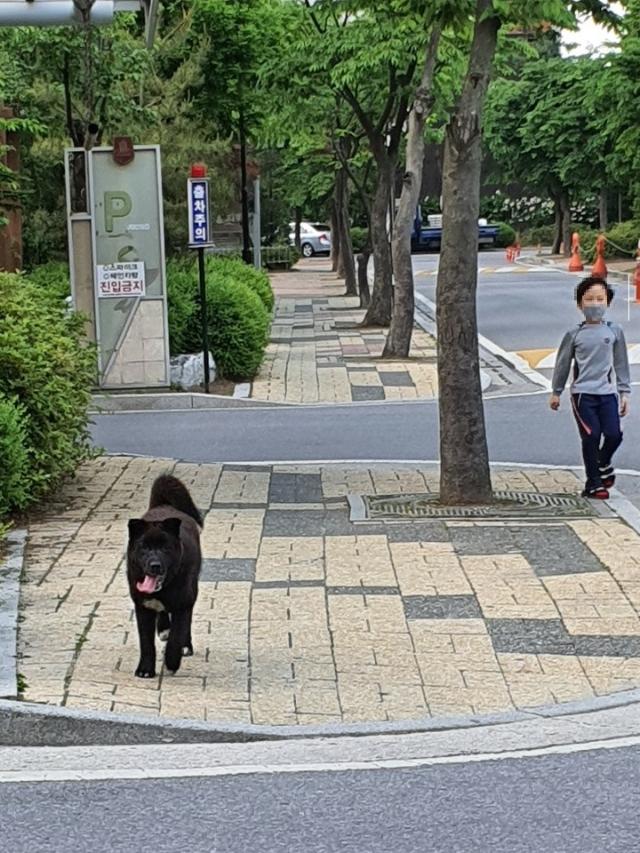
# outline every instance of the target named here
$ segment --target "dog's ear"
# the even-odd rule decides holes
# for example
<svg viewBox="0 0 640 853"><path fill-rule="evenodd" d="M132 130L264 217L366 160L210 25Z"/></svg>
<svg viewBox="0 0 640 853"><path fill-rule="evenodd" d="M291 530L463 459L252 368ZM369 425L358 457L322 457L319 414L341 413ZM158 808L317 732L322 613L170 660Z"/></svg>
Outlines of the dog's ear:
<svg viewBox="0 0 640 853"><path fill-rule="evenodd" d="M181 524L181 519L173 517L161 521L161 525L162 529L168 534L177 538L179 537Z"/></svg>
<svg viewBox="0 0 640 853"><path fill-rule="evenodd" d="M139 538L144 534L147 524L143 519L131 519L128 521L128 525L129 535L130 541L134 541Z"/></svg>

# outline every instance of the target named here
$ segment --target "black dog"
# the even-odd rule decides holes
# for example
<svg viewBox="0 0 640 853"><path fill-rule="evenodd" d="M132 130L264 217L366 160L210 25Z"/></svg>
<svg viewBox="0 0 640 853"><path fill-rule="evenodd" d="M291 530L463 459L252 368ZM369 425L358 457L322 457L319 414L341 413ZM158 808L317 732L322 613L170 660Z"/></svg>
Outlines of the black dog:
<svg viewBox="0 0 640 853"><path fill-rule="evenodd" d="M198 595L198 579L201 567L200 530L204 521L182 481L170 475L161 475L152 486L149 509L142 518L128 520L129 538L127 553L127 573L131 597L134 603L140 643L140 660L134 675L143 678L153 678L156 674L155 625L161 639L167 639L164 659L168 670L175 672L179 669L182 657L193 654L191 631L192 611Z"/></svg>

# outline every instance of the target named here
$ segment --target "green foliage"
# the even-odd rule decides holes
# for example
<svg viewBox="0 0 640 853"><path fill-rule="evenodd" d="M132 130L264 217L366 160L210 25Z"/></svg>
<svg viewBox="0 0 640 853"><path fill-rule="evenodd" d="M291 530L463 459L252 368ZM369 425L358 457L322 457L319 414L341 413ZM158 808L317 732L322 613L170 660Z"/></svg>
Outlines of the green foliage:
<svg viewBox="0 0 640 853"><path fill-rule="evenodd" d="M27 441L26 417L23 408L15 401L0 394L0 518L6 516L10 511L23 508L27 504L29 495L27 486L29 461L26 447ZM0 523L0 541L2 538L2 527Z"/></svg>
<svg viewBox="0 0 640 853"><path fill-rule="evenodd" d="M26 433L25 444L29 465L23 482L30 500L38 499L90 452L87 411L90 400L90 391L95 379L95 356L93 348L86 346L82 339L83 319L76 315L66 317L62 307L45 292L22 276L3 273L0 279L0 394L18 403L23 413Z"/></svg>
<svg viewBox="0 0 640 853"><path fill-rule="evenodd" d="M533 227L525 230L522 235L521 241L523 245L530 246L548 246L552 245L555 235L555 226L550 224Z"/></svg>
<svg viewBox="0 0 640 853"><path fill-rule="evenodd" d="M262 264L268 269L288 269L297 263L300 258L300 254L294 246L284 244L282 245L274 245L262 247L261 254ZM270 310L268 305L265 306Z"/></svg>
<svg viewBox="0 0 640 853"><path fill-rule="evenodd" d="M362 252L366 245L369 237L369 232L367 228L357 227L355 226L350 229L353 249L355 254Z"/></svg>
<svg viewBox="0 0 640 853"><path fill-rule="evenodd" d="M56 302L63 303L71 292L70 287L69 268L67 263L58 261L52 261L33 268L28 274L29 281L49 296Z"/></svg>
<svg viewBox="0 0 640 853"><path fill-rule="evenodd" d="M207 273L213 276L222 276L243 284L256 293L269 313L273 310L274 302L274 296L268 276L263 270L259 270L239 259L209 255L206 260Z"/></svg>
<svg viewBox="0 0 640 853"><path fill-rule="evenodd" d="M240 262L218 257L209 257L207 261L207 322L209 345L222 378L248 380L255 376L262 362L268 338L270 315L259 295L247 282L250 277L237 266ZM167 269L170 345L172 354L200 351L202 347L198 301L198 272L196 263L187 259L169 262ZM253 278L254 286L258 279Z"/></svg>
<svg viewBox="0 0 640 853"><path fill-rule="evenodd" d="M505 247L513 245L516 239L516 232L509 224L502 222L498 222L498 233L495 245L498 247Z"/></svg>
<svg viewBox="0 0 640 853"><path fill-rule="evenodd" d="M615 224L604 233L607 239L605 257L618 257L629 258L634 256L638 248L638 242L640 238L640 220L630 220Z"/></svg>

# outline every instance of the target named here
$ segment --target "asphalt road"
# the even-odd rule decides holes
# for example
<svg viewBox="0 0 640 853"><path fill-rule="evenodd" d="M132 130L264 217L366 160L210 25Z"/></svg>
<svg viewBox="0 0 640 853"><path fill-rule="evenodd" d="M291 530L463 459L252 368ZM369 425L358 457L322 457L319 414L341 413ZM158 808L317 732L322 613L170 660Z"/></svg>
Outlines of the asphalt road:
<svg viewBox="0 0 640 853"><path fill-rule="evenodd" d="M159 853L279 853L335 853L342 850L363 853L572 853L630 853L640 847L638 812L640 808L640 747L452 765L385 770L302 772L162 780L4 784L1 791L2 848L17 853L40 853L71 850L80 853L132 853L145 849Z"/></svg>
<svg viewBox="0 0 640 853"><path fill-rule="evenodd" d="M438 412L437 401L334 406L284 407L260 409L127 413L96 416L92 432L95 443L110 452L170 457L193 462L238 462L344 460L434 460L438 458ZM581 464L578 435L567 397L563 398L561 411L555 414L548 409L546 393L516 397L502 397L484 400L491 461L573 465ZM640 450L634 437L640 436L640 406L635 406L623 424L632 438L624 442L616 457L617 467L640 469Z"/></svg>
<svg viewBox="0 0 640 853"><path fill-rule="evenodd" d="M574 290L578 281L588 274L588 268L583 274L572 274L548 267L540 267L535 258L531 258L531 265L539 268L529 273L520 272L517 266L507 263L503 252L483 252L479 254L478 313L479 331L508 352L534 349L557 348L565 331L580 321L581 316L575 305ZM611 279L617 293L607 316L623 326L629 344L640 343L640 304L630 303L630 321L628 321L627 288L619 279ZM414 255L415 282L417 290L435 302L436 278L432 273L437 269L439 256L431 254ZM511 269L513 272L495 272L496 269ZM529 259L521 258L525 266Z"/></svg>

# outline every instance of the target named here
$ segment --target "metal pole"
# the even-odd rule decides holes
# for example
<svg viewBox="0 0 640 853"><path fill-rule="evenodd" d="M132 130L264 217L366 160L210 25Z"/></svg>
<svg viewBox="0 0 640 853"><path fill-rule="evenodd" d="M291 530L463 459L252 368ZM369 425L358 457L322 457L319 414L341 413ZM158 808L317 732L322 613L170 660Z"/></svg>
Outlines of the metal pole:
<svg viewBox="0 0 640 853"><path fill-rule="evenodd" d="M249 222L247 180L246 149L245 129L244 120L244 111L242 103L240 104L239 127L240 155L241 163L241 198L242 220L242 237L243 245L242 254L243 260L247 263L251 263L251 250L250 245Z"/></svg>
<svg viewBox="0 0 640 853"><path fill-rule="evenodd" d="M206 394L210 392L209 387L210 378L209 365L208 331L207 326L207 310L206 287L205 262L204 247L198 247L198 254L200 297L201 319L203 353L204 377L204 385Z"/></svg>
<svg viewBox="0 0 640 853"><path fill-rule="evenodd" d="M254 181L254 201L253 224L253 229L254 265L257 269L261 269L261 210L260 187L260 178L256 177Z"/></svg>

